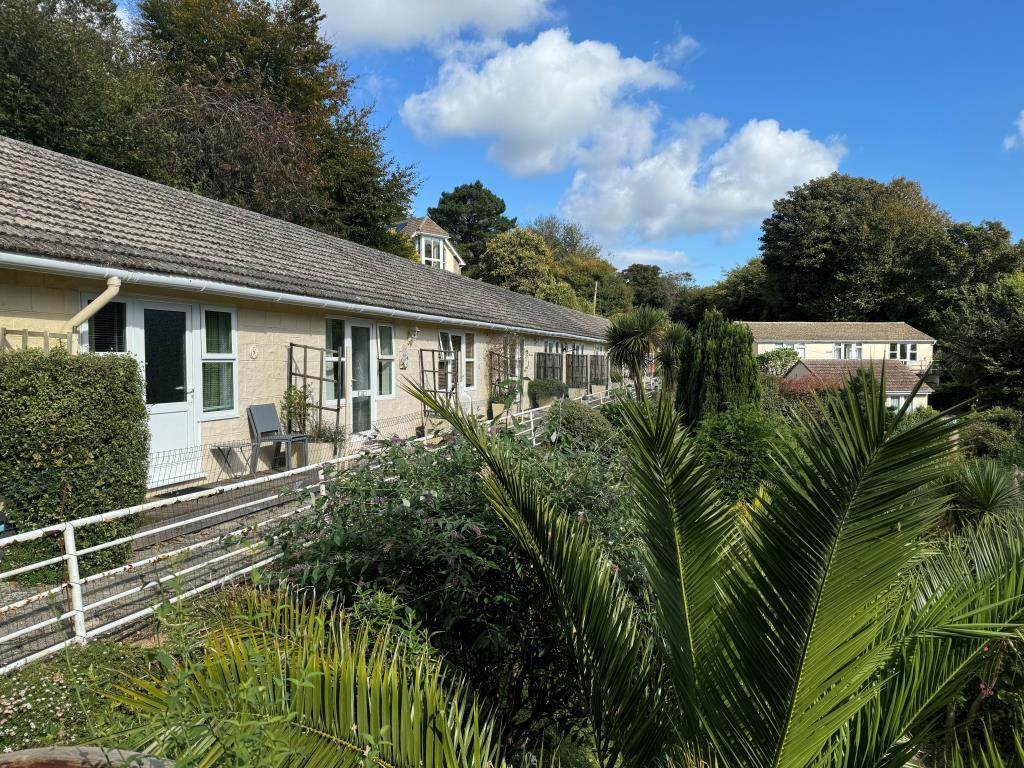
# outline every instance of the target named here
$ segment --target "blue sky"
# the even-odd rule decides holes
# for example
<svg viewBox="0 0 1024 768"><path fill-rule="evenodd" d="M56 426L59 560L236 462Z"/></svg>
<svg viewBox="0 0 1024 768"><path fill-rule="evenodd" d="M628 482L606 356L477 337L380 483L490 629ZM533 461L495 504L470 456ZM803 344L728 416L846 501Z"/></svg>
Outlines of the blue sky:
<svg viewBox="0 0 1024 768"><path fill-rule="evenodd" d="M356 98L375 104L377 121L387 126L388 148L401 162L415 163L424 184L414 206L420 214L447 188L479 178L507 201L510 213L524 222L551 212L574 218L592 230L617 264L655 260L669 270L688 269L704 284L756 254L758 226L774 199L797 183L834 170L886 180L900 175L919 180L927 196L959 220L999 219L1024 238L1024 68L1021 57L1024 2L779 0L775 2L576 2L569 0L321 0L336 52L361 79Z"/></svg>

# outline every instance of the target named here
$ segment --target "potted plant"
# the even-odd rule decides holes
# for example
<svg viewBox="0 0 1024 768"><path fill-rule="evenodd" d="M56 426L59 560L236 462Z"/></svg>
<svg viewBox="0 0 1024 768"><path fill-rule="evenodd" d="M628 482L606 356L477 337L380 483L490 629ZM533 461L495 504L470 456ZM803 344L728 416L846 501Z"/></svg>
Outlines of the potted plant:
<svg viewBox="0 0 1024 768"><path fill-rule="evenodd" d="M568 396L568 388L566 384L560 381L547 379L533 379L528 384L527 390L531 403L531 407L543 407L551 404L557 399Z"/></svg>

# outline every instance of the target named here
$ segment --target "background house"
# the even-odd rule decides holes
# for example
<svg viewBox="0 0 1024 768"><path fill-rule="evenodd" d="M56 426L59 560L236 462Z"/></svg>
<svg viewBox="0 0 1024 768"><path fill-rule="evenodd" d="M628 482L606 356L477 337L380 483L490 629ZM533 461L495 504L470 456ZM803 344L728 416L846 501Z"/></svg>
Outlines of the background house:
<svg viewBox="0 0 1024 768"><path fill-rule="evenodd" d="M450 234L428 216L406 219L395 224L395 230L409 237L420 257L420 263L434 268L460 274L465 263L452 244Z"/></svg>
<svg viewBox="0 0 1024 768"><path fill-rule="evenodd" d="M865 360L829 360L808 359L798 361L784 376L785 381L811 381L820 386L842 387L861 370L870 369L877 380L881 380L884 366L886 402L888 407L900 409L913 394L910 410L927 406L932 389L920 381L918 375L905 365L898 362L888 362L884 363ZM920 387L915 394L914 390L920 382Z"/></svg>
<svg viewBox="0 0 1024 768"><path fill-rule="evenodd" d="M934 338L903 322L746 322L755 339L755 355L779 348L792 348L804 360L888 360L901 362L914 371L924 372L933 361Z"/></svg>

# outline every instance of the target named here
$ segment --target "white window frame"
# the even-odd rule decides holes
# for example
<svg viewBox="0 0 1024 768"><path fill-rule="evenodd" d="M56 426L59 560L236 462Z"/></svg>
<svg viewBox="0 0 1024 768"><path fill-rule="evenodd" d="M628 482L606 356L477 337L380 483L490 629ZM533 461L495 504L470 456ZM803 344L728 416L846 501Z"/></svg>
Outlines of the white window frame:
<svg viewBox="0 0 1024 768"><path fill-rule="evenodd" d="M462 379L463 389L468 391L475 390L478 385L477 369L476 362L477 333L474 331L466 331L459 334L462 338L462 350L463 354L462 371ZM466 382L466 369L469 364L472 364L473 376L473 383L470 387ZM472 358L469 354L469 346L467 343L467 336L473 336Z"/></svg>
<svg viewBox="0 0 1024 768"><path fill-rule="evenodd" d="M345 389L345 380L343 376L347 375L346 340L349 329L349 318L337 316L325 316L324 321L324 346L325 352L323 362L323 375L325 379L330 365L339 361L340 378L336 383L338 389L336 393L342 395L335 398L323 398L324 404L335 405L347 403L344 396ZM332 321L340 321L344 323L341 344L338 348L327 348L327 340L328 324ZM335 349L340 349L340 355L335 353ZM327 381L322 383L326 389Z"/></svg>
<svg viewBox="0 0 1024 768"><path fill-rule="evenodd" d="M389 323L376 323L375 333L377 348L377 377L375 397L380 400L389 400L395 398L396 382L396 347L395 326ZM380 374L382 363L390 360L391 382L391 393L387 395L380 393ZM391 354L384 354L381 344L380 328L388 328L391 332Z"/></svg>
<svg viewBox="0 0 1024 768"><path fill-rule="evenodd" d="M129 354L129 336L131 332L132 317L131 313L132 307L128 297L118 296L111 299L107 304L121 304L125 306L125 326L124 330L125 350L121 352L94 352L99 355ZM89 340L92 317L79 327L78 336L80 351L93 353ZM99 293L82 293L81 309L83 309L98 297Z"/></svg>
<svg viewBox="0 0 1024 768"><path fill-rule="evenodd" d="M196 402L199 421L214 421L238 417L239 413L238 383L239 377L237 313L233 306L199 305L200 353L199 375L197 379L198 401ZM207 362L232 362L232 380L233 408L228 410L206 411L203 405L204 398L203 387L203 365ZM206 336L206 311L230 314L231 322L231 353L211 353L207 351Z"/></svg>
<svg viewBox="0 0 1024 768"><path fill-rule="evenodd" d="M803 342L776 342L774 345L774 349L793 349L798 354L798 358L802 360L806 358L806 344Z"/></svg>
<svg viewBox="0 0 1024 768"><path fill-rule="evenodd" d="M562 343L556 339L545 339L543 342L543 352L549 354L561 354L563 350Z"/></svg>
<svg viewBox="0 0 1024 768"><path fill-rule="evenodd" d="M889 343L889 352L888 356L890 360L898 360L904 362L917 362L919 356L917 343L901 342Z"/></svg>
<svg viewBox="0 0 1024 768"><path fill-rule="evenodd" d="M445 258L442 239L433 237L421 236L421 262L428 267L444 270L445 266ZM428 255L428 251L432 253L436 247L436 255Z"/></svg>
<svg viewBox="0 0 1024 768"><path fill-rule="evenodd" d="M863 360L863 342L834 342L833 347L833 359L854 360ZM848 347L853 354L849 355L845 354Z"/></svg>
<svg viewBox="0 0 1024 768"><path fill-rule="evenodd" d="M903 394L886 394L886 408L893 408L898 411L905 405L908 399L909 395ZM911 402L911 403L907 410L913 410L913 402Z"/></svg>

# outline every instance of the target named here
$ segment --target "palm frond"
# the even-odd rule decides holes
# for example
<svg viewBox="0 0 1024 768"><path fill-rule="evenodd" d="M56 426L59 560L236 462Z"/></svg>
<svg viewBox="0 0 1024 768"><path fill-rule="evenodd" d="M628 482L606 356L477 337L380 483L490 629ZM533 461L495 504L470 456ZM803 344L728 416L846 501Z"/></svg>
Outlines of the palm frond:
<svg viewBox="0 0 1024 768"><path fill-rule="evenodd" d="M247 614L212 634L201 660L176 662L161 676L131 677L109 694L113 700L139 713L142 725L128 737L142 751L201 766L238 765L410 768L487 768L502 765L494 729L458 682L448 678L439 663L410 655L383 637L372 638L366 629L355 630L342 614L322 610L312 598L260 594L249 604Z"/></svg>
<svg viewBox="0 0 1024 768"><path fill-rule="evenodd" d="M665 311L643 305L613 316L607 335L607 353L610 364L618 366L625 366L638 387L638 394L642 392L643 375L645 366L653 357L670 322Z"/></svg>
<svg viewBox="0 0 1024 768"><path fill-rule="evenodd" d="M990 728L987 724L983 728L980 740L974 740L968 737L958 741L946 756L946 768L1007 768L1024 766L1024 742L1020 733L1013 733L1013 755L1005 756L999 751Z"/></svg>
<svg viewBox="0 0 1024 768"><path fill-rule="evenodd" d="M713 736L727 763L748 766L804 766L817 759L836 733L877 695L879 675L892 652L892 629L900 604L901 580L922 558L921 540L940 518L946 503L929 486L941 476L941 459L951 450L954 425L947 418L928 420L894 436L888 427L883 383L868 375L836 397L830 421L804 426L796 449L786 449L769 481L770 499L754 510L745 564L725 581L722 611L722 652L715 665L715 686L705 706L716 713Z"/></svg>
<svg viewBox="0 0 1024 768"><path fill-rule="evenodd" d="M663 757L674 734L665 717L663 694L652 641L640 622L631 599L615 573L615 568L581 521L569 517L548 503L545 493L522 470L507 444L489 439L481 425L457 407L440 402L419 388L406 388L437 415L446 420L479 452L487 469L484 480L492 507L534 564L556 608L588 703L597 751L603 766L617 765L656 766Z"/></svg>
<svg viewBox="0 0 1024 768"><path fill-rule="evenodd" d="M677 728L685 740L692 742L700 731L699 687L707 682L703 662L714 654L713 643L717 642L713 616L718 600L718 581L724 569L723 556L738 534L737 519L722 498L710 473L703 467L698 446L681 427L670 396L663 393L654 404L626 403L623 408L624 428L628 438L628 456L631 484L636 492L636 506L646 546L647 573L653 591L668 675L676 691Z"/></svg>
<svg viewBox="0 0 1024 768"><path fill-rule="evenodd" d="M900 766L926 742L936 737L946 706L962 689L966 681L983 670L999 638L1019 634L1024 615L1024 521L1018 513L995 516L982 525L950 538L946 545L922 564L905 600L908 607L897 630L906 638L895 655L878 698L850 724L850 737L857 743L841 764L846 768L875 768L881 766Z"/></svg>

